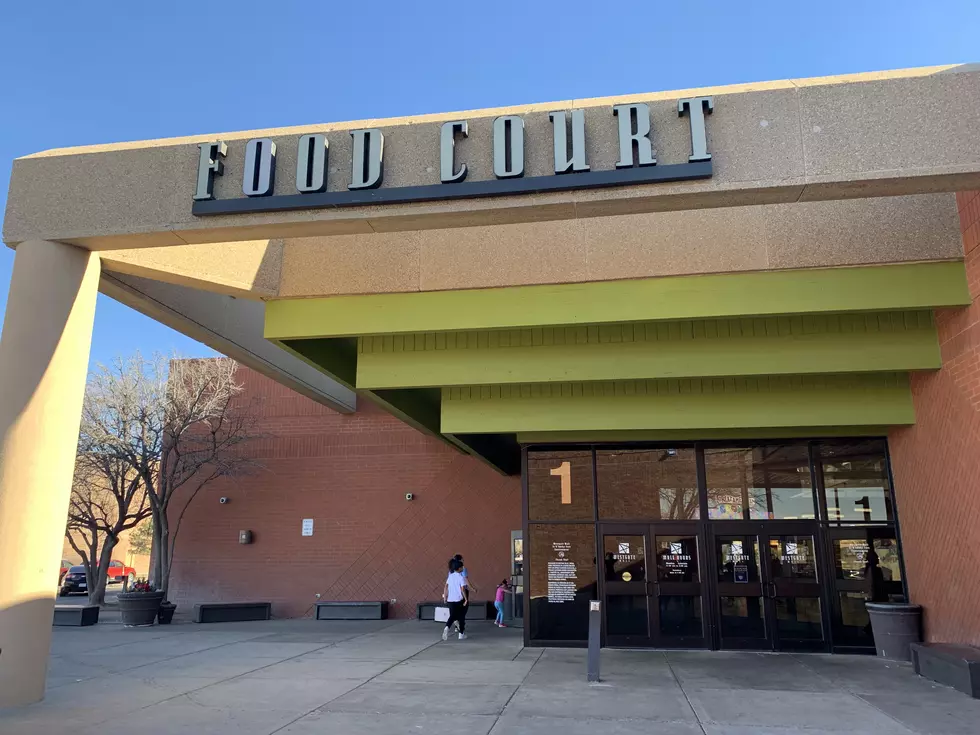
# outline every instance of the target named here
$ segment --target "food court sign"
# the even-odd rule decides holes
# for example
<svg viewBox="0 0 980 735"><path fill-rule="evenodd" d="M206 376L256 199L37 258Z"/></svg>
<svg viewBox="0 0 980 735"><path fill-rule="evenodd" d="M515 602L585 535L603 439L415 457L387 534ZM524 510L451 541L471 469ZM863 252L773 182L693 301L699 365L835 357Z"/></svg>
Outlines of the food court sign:
<svg viewBox="0 0 980 735"><path fill-rule="evenodd" d="M445 122L433 134L433 146L438 142L440 183L384 188L385 132L377 128L352 130L353 153L351 170L344 190L328 190L329 138L323 133L311 133L298 137L295 178L285 186L277 186L277 144L270 138L250 139L241 150L233 151L226 142L219 140L199 144L200 153L192 212L198 216L421 202L567 191L709 178L712 174L711 155L708 150L705 117L714 110L711 96L677 100L678 117L687 117L692 151L687 162L658 165L652 142L649 105L641 103L614 105L609 123L618 127L619 156L614 169L592 171L587 157L585 116L583 110L551 111L554 175L525 177L525 126L521 115L506 115L495 118L492 127L493 180L467 181L467 163L456 154L456 141L469 135L467 120ZM242 198L214 199L214 179L224 174L224 160L231 155L243 156Z"/></svg>

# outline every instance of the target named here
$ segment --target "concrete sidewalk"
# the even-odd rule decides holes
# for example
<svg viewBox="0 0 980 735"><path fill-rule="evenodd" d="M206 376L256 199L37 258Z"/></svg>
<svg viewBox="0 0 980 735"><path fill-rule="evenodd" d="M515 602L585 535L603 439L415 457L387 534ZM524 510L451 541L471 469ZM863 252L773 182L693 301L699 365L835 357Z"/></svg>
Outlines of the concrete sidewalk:
<svg viewBox="0 0 980 735"><path fill-rule="evenodd" d="M55 629L47 698L37 705L0 711L0 734L11 735L70 732L74 735L189 734L267 735L272 733L341 735L421 733L428 735L507 735L515 733L624 734L642 733L736 735L794 733L977 733L980 720L980 702L916 677L909 667L866 657L708 652L602 651L603 683L586 684L584 650L523 648L520 631L471 624L468 640L441 642L439 625L412 621L352 622L283 621L128 629L118 625Z"/></svg>

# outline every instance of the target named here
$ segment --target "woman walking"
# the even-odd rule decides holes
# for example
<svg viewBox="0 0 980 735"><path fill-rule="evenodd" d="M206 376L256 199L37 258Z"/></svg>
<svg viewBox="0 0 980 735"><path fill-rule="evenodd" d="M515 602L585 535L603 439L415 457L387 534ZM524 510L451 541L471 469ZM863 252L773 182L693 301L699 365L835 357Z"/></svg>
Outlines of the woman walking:
<svg viewBox="0 0 980 735"><path fill-rule="evenodd" d="M442 640L446 641L454 623L457 627L459 632L458 640L465 640L465 621L469 592L466 580L460 572L462 568L462 562L452 559L449 566L450 571L444 587L443 599L449 606L449 616L442 634Z"/></svg>
<svg viewBox="0 0 980 735"><path fill-rule="evenodd" d="M469 577L468 569L465 565L462 555L457 554L452 558L459 563L460 567L459 571L466 581L467 587L473 592L478 593L479 590Z"/></svg>
<svg viewBox="0 0 980 735"><path fill-rule="evenodd" d="M478 593L478 589L470 578L462 556L463 555L457 554L449 561L449 568L450 574L453 570L453 563L458 561L458 571L462 576L467 589L467 597L472 593ZM455 626L455 632L460 632L458 621Z"/></svg>

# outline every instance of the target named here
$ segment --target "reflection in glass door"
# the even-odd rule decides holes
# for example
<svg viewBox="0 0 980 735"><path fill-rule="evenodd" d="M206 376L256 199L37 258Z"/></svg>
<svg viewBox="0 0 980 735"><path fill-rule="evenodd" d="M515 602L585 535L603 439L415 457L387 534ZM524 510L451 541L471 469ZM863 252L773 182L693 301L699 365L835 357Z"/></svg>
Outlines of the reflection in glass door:
<svg viewBox="0 0 980 735"><path fill-rule="evenodd" d="M773 646L775 650L821 650L825 648L824 623L822 614L820 580L818 570L815 528L807 524L766 524L763 538L768 552L767 588L769 592L769 607L773 623L772 628Z"/></svg>
<svg viewBox="0 0 980 735"><path fill-rule="evenodd" d="M726 524L724 530L713 535L712 546L716 579L715 585L719 610L719 631L721 648L740 648L763 649L770 648L770 636L766 621L764 588L761 567L758 524Z"/></svg>
<svg viewBox="0 0 980 735"><path fill-rule="evenodd" d="M699 536L693 524L656 524L651 528L652 546L656 555L656 574L653 585L654 596L651 600L654 616L652 622L653 637L659 647L704 647L706 643L705 628L703 620Z"/></svg>
<svg viewBox="0 0 980 735"><path fill-rule="evenodd" d="M607 646L703 647L706 643L705 626L703 621L700 542L696 524L664 523L647 526L602 525L601 538L605 633Z"/></svg>
<svg viewBox="0 0 980 735"><path fill-rule="evenodd" d="M712 538L718 602L720 648L749 648L763 650L822 650L826 648L825 626L818 569L816 530L812 524L774 524L770 522L753 524L735 523L716 524Z"/></svg>
<svg viewBox="0 0 980 735"><path fill-rule="evenodd" d="M602 574L604 598L603 602L606 641L609 646L652 646L650 620L649 589L647 577L647 529L642 526L603 527L601 547L603 558Z"/></svg>
<svg viewBox="0 0 980 735"><path fill-rule="evenodd" d="M898 545L894 529L885 527L847 528L829 529L828 534L834 579L831 596L834 650L874 649L874 641L865 602L904 601L901 564L899 560Z"/></svg>

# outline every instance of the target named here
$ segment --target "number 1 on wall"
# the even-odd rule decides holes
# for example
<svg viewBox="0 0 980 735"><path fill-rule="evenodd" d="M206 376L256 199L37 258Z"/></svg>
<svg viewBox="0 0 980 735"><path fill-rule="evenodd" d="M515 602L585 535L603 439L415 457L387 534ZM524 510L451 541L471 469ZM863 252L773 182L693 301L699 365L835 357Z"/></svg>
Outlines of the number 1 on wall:
<svg viewBox="0 0 980 735"><path fill-rule="evenodd" d="M557 476L561 478L560 482L561 490L561 504L571 504L571 474L569 461L564 461L556 468L550 470L551 476Z"/></svg>

